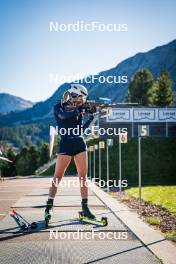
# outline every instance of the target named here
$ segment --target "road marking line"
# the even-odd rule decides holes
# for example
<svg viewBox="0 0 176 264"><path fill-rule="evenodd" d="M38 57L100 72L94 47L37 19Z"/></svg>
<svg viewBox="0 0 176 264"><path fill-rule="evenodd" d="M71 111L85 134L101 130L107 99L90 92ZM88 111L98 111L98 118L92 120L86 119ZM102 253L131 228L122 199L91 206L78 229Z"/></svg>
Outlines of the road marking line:
<svg viewBox="0 0 176 264"><path fill-rule="evenodd" d="M1 199L0 197L0 201L3 200L16 200L18 199L11 198L5 199Z"/></svg>
<svg viewBox="0 0 176 264"><path fill-rule="evenodd" d="M9 192L12 193L10 192L14 193L16 191L12 190L14 191L2 190L0 192L3 193L1 192L7 193L5 192ZM24 190L18 190L18 192L24 192Z"/></svg>
<svg viewBox="0 0 176 264"><path fill-rule="evenodd" d="M34 187L34 185L9 185L9 186L0 186L0 189L3 189L3 188L5 189L5 188L11 188L14 187L15 188L15 187L28 187L28 188ZM35 186L36 186L36 185Z"/></svg>

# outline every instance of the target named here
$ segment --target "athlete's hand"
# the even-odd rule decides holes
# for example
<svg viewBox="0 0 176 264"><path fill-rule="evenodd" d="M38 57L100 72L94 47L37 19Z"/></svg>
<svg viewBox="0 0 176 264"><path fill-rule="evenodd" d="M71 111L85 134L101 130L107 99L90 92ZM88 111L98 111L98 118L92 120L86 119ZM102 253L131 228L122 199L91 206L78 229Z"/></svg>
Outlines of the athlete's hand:
<svg viewBox="0 0 176 264"><path fill-rule="evenodd" d="M89 113L92 114L96 113L96 106L91 106L89 109Z"/></svg>
<svg viewBox="0 0 176 264"><path fill-rule="evenodd" d="M94 115L92 114L90 115L89 116L89 120L92 121L94 120Z"/></svg>

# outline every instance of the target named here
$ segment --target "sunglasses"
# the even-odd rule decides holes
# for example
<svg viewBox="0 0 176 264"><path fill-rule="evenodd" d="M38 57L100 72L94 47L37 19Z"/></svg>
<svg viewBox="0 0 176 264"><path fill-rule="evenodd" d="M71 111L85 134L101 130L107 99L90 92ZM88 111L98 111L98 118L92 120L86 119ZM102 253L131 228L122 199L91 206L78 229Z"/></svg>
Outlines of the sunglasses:
<svg viewBox="0 0 176 264"><path fill-rule="evenodd" d="M71 93L71 97L74 98L81 97L83 95L79 95L75 93Z"/></svg>

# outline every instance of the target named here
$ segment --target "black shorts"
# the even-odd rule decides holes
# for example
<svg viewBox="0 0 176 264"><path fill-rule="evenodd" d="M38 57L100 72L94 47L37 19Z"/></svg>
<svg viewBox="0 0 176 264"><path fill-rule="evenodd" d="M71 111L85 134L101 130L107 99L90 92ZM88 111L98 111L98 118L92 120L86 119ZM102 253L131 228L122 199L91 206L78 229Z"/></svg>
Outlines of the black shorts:
<svg viewBox="0 0 176 264"><path fill-rule="evenodd" d="M78 138L73 138L61 139L60 144L59 142L57 154L60 155L66 155L73 156L82 152L86 151L87 149L86 143L82 137L76 137Z"/></svg>

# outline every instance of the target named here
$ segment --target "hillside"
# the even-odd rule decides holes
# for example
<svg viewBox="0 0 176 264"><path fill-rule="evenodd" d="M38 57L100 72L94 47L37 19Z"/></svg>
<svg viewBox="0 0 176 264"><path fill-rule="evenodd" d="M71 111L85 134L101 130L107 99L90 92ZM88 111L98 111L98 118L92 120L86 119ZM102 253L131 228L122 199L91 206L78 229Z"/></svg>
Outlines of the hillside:
<svg viewBox="0 0 176 264"><path fill-rule="evenodd" d="M30 108L35 104L30 101L24 99L7 93L0 93L0 114L6 114L12 111L15 112L21 111L26 109L29 108Z"/></svg>

